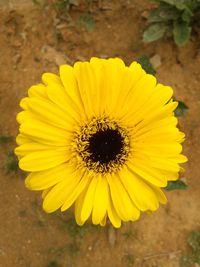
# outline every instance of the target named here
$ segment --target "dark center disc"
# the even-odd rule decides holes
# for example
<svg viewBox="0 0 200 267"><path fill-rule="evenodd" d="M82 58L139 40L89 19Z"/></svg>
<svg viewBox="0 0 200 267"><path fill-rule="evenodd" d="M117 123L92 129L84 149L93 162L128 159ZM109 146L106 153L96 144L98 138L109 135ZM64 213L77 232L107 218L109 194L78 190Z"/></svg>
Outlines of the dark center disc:
<svg viewBox="0 0 200 267"><path fill-rule="evenodd" d="M89 142L88 151L91 154L90 159L95 162L99 162L102 164L108 163L111 161L115 160L117 157L121 152L123 148L123 138L118 130L109 129L105 130L106 131L101 130L96 133L89 138Z"/></svg>

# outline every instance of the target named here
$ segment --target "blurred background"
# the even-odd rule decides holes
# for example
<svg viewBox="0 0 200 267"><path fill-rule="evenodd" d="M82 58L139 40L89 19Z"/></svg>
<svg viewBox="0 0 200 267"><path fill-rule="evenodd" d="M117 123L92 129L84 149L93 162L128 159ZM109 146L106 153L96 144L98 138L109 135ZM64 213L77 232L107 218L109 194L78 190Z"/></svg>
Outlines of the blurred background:
<svg viewBox="0 0 200 267"><path fill-rule="evenodd" d="M199 170L200 154L200 36L199 18L200 0L166 0L160 1L114 0L0 0L0 189L0 267L131 267L175 267L200 266L200 174ZM19 100L27 94L27 89L32 85L40 82L42 73L47 72L58 73L59 65L67 63L72 64L77 60L82 61L89 60L91 56L103 57L120 57L128 64L135 60L139 61L148 72L156 76L158 81L174 88L175 98L181 101L177 115L183 115L179 121L179 126L186 134L186 141L184 145L184 153L190 160L184 167L186 171L181 174L181 183L167 191L168 205L160 207L158 211L152 214L142 214L140 221L125 224L117 231L108 225L103 228L88 224L81 228L76 225L73 218L73 210L63 214L59 213L45 214L41 206L41 197L39 192L31 192L25 189L24 182L25 174L19 170L13 153L18 126L15 119L19 106Z"/></svg>

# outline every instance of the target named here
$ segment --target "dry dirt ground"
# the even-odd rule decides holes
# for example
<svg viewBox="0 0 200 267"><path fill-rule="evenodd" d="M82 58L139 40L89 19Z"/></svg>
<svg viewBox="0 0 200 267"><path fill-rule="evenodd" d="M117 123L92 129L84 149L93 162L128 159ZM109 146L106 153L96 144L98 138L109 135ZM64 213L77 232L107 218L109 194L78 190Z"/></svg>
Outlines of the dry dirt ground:
<svg viewBox="0 0 200 267"><path fill-rule="evenodd" d="M58 13L49 1L45 4L37 4L42 1L20 0L0 0L0 115L0 135L16 136L18 126L15 120L16 114L19 110L18 104L21 98L26 95L28 87L40 81L41 74L46 71L57 73L59 64L66 62L71 63L77 60L88 60L91 56L108 57L120 56L127 64L143 55L151 56L158 54L161 58L161 64L157 70L156 76L160 82L173 86L176 98L185 102L190 108L186 116L180 119L180 127L186 133L187 139L184 145L184 153L189 157L189 161L185 166L186 171L184 175L189 185L189 189L185 191L173 191L166 193L169 201L166 206L161 206L155 214L143 214L138 222L124 224L122 228L116 231L109 226L102 228L88 225L82 228L76 227L71 212L63 215L59 212L52 214L45 214L42 209L40 193L27 191L24 186L24 174L19 171L15 172L7 172L5 167L8 153L13 150L15 145L14 141L0 145L0 267L86 267L90 266L101 267L120 267L124 266L145 267L178 267L180 258L188 251L186 241L189 231L200 229L200 174L199 170L200 152L200 60L199 41L195 39L191 41L183 48L178 48L169 40L159 41L155 43L147 44L142 44L142 34L146 22L144 18L145 12L149 7L149 3L135 0L123 1L85 1L86 3L75 6L69 11ZM94 29L88 31L80 22L80 16L89 12L95 21Z"/></svg>

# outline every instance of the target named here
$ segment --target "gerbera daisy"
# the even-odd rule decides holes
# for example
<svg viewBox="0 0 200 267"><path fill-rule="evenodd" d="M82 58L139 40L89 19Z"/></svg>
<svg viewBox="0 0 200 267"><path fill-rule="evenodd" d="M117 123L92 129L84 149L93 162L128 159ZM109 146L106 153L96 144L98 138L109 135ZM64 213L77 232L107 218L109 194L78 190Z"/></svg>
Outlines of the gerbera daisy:
<svg viewBox="0 0 200 267"><path fill-rule="evenodd" d="M141 211L155 211L160 203L165 204L167 200L161 189L167 185L167 180L178 180L179 164L187 160L185 156L181 155L182 147L180 143L184 140L184 134L178 130L174 111L178 103L172 100L173 91L171 87L158 84L155 77L146 73L138 63L134 61L128 68L120 58L106 59L91 58L90 62L76 62L73 67L66 65L60 66L60 76L49 73L43 74L42 79L43 83L31 87L28 91L28 97L23 98L19 105L24 110L17 115L17 120L20 124L19 133L15 152L19 158L19 168L30 173L24 182L30 190L43 190L43 207L46 212L53 212L60 208L64 212L74 204L76 222L80 225L84 224L87 219L91 217L93 223L105 225L107 219L111 221L114 227L120 227L122 221L133 221L138 219Z"/></svg>

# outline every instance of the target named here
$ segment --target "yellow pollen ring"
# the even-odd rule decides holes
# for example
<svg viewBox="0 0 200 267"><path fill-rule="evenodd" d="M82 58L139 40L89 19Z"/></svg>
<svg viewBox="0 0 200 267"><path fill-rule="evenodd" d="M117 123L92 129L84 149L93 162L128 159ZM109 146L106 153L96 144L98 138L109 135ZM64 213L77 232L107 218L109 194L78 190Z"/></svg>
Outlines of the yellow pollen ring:
<svg viewBox="0 0 200 267"><path fill-rule="evenodd" d="M121 127L115 122L114 122L108 118L93 118L90 122L80 128L80 130L75 134L74 143L74 148L78 156L77 158L80 166L84 167L83 166L91 171L91 170L96 173L112 173L118 171L123 166L127 159L130 151L130 140L127 129ZM106 163L103 163L99 161L95 161L91 158L92 154L88 149L90 144L90 138L100 131L104 132L104 131L108 130L116 130L120 135L122 140L123 140L122 144L122 148L115 158Z"/></svg>

